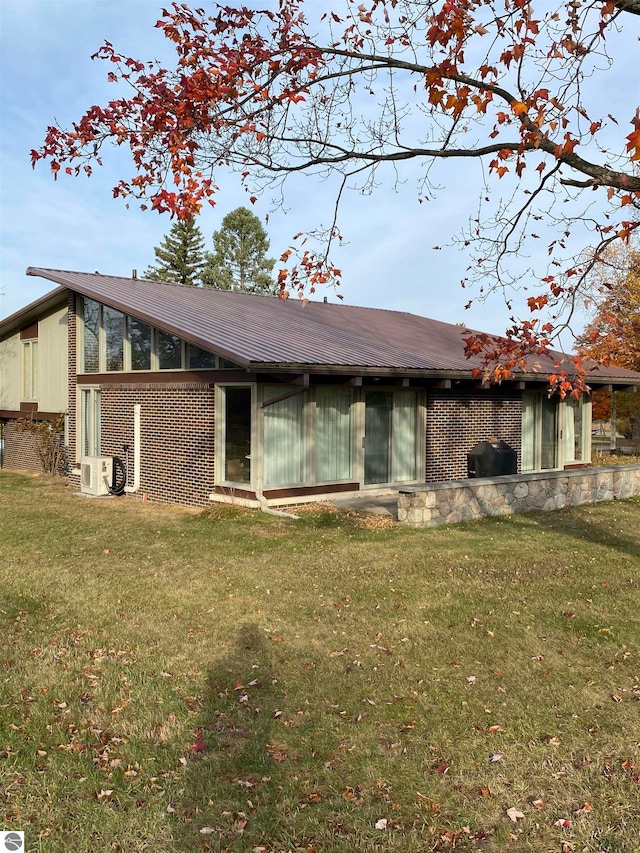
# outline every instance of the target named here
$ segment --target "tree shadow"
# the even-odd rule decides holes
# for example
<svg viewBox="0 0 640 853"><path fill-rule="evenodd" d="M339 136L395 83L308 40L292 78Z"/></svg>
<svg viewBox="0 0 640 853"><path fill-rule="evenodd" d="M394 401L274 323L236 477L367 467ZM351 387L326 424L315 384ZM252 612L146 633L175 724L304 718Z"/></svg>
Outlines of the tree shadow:
<svg viewBox="0 0 640 853"><path fill-rule="evenodd" d="M250 850L277 829L279 808L278 780L281 776L280 763L288 758L278 745L273 730L283 699L264 634L256 624L246 624L239 629L234 647L209 670L201 711L197 717L194 744L189 750L184 777L184 789L179 803L174 804L178 821L174 830L175 850Z"/></svg>
<svg viewBox="0 0 640 853"><path fill-rule="evenodd" d="M582 542L589 542L607 547L636 558L640 561L640 541L629 536L625 536L611 526L605 521L587 520L573 512L571 508L545 513L537 513L522 517L518 520L518 524L528 518L534 521L538 528L547 532L559 533L576 539Z"/></svg>

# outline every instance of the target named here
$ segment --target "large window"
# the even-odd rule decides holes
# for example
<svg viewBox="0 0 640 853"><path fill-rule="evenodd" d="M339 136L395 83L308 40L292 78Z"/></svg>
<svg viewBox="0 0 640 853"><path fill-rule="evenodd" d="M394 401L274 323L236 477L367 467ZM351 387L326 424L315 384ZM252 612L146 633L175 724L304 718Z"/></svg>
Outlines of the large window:
<svg viewBox="0 0 640 853"><path fill-rule="evenodd" d="M124 339L125 335L124 320L124 314L107 306L103 306L103 323L105 335L105 348L106 352L105 365L107 371L122 371L124 368Z"/></svg>
<svg viewBox="0 0 640 853"><path fill-rule="evenodd" d="M84 356L83 369L85 373L95 373L99 372L99 339L101 307L99 303L91 299L83 298L83 310L82 314L83 318L84 338Z"/></svg>
<svg viewBox="0 0 640 853"><path fill-rule="evenodd" d="M264 415L264 481L266 487L303 484L305 480L305 424L304 420L306 393L299 393L285 399L269 404L263 409ZM265 386L263 399L267 403L283 394L283 386Z"/></svg>
<svg viewBox="0 0 640 853"><path fill-rule="evenodd" d="M151 370L152 344L152 327L148 324L134 318L128 318L128 335L130 347L130 353L131 369L135 371L140 370Z"/></svg>
<svg viewBox="0 0 640 853"><path fill-rule="evenodd" d="M160 370L172 370L181 369L182 365L182 340L176 336L161 330L157 330L156 335L156 346L158 361L158 366Z"/></svg>
<svg viewBox="0 0 640 853"><path fill-rule="evenodd" d="M319 483L352 479L352 406L353 394L351 389L327 386L316 388L316 478Z"/></svg>
<svg viewBox="0 0 640 853"><path fill-rule="evenodd" d="M30 341L24 341L22 347L22 376L23 380L22 395L22 400L38 400L38 340L32 340Z"/></svg>
<svg viewBox="0 0 640 853"><path fill-rule="evenodd" d="M117 310L88 298L81 298L80 311L82 334L82 343L80 357L80 372L91 373L154 370L188 370L241 369L238 365L184 341L179 337L164 330L156 329L144 321L128 316Z"/></svg>

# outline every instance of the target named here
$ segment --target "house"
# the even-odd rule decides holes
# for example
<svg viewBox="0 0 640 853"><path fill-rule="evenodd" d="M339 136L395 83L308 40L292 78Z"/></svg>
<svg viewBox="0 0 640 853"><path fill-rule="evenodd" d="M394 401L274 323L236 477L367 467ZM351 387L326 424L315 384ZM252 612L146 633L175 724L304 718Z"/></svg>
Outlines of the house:
<svg viewBox="0 0 640 853"><path fill-rule="evenodd" d="M38 467L28 434L15 429L16 418L49 419L65 411L69 481L78 488L84 461L117 456L127 469L126 491L153 500L203 507L216 500L265 505L296 503L338 493L395 489L468 478L468 454L482 439L499 438L515 451L518 472L551 471L590 464L591 408L589 397L562 401L548 397L546 375L555 369L551 360L509 382L488 386L471 377L475 362L464 357L463 328L407 313L189 287L107 275L29 268L27 274L43 278L58 286L42 298L0 322L0 420L3 424L5 468ZM589 385L623 388L640 385L640 374L618 368L590 366Z"/></svg>

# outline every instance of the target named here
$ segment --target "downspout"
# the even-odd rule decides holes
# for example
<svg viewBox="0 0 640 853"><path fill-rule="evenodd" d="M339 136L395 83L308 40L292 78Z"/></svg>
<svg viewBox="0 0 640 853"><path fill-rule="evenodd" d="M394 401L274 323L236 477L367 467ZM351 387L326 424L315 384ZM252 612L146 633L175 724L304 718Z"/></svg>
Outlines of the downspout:
<svg viewBox="0 0 640 853"><path fill-rule="evenodd" d="M134 457L133 461L134 467L133 485L126 485L124 489L125 493L134 493L138 491L140 486L140 462L141 416L141 404L134 404Z"/></svg>
<svg viewBox="0 0 640 853"><path fill-rule="evenodd" d="M266 514L290 519L299 520L299 516L279 510L274 509L268 506L267 501L263 493L263 484L260 480L256 489L256 496L260 504L261 511Z"/></svg>

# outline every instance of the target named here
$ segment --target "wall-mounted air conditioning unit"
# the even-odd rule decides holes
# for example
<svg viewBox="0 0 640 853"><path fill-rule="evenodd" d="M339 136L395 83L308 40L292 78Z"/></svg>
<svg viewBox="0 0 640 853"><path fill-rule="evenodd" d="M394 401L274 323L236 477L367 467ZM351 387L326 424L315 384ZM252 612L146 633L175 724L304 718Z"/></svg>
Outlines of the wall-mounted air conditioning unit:
<svg viewBox="0 0 640 853"><path fill-rule="evenodd" d="M109 494L109 487L111 486L112 474L112 457L82 457L81 462L81 493L96 496L100 496Z"/></svg>

